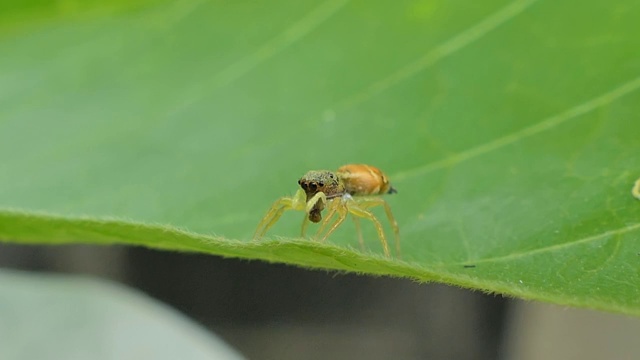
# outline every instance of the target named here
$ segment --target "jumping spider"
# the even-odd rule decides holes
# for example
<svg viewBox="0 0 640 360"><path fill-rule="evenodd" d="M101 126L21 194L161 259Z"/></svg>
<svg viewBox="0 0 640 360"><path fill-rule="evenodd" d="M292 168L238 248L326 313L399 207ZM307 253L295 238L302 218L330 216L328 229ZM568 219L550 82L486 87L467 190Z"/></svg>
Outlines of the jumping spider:
<svg viewBox="0 0 640 360"><path fill-rule="evenodd" d="M315 238L324 241L343 223L349 212L353 215L360 245L365 248L360 226L359 218L369 219L373 222L383 247L385 256L390 257L390 253L387 240L381 223L368 209L382 205L394 232L397 256L400 256L399 228L386 201L375 195L390 194L397 192L390 184L385 174L379 169L370 165L358 164L343 165L335 172L324 170L307 172L298 182L300 188L293 197L282 197L275 202L260 222L254 235L254 239L259 239L274 225L286 210L304 211L306 215L302 225L302 237L304 237L309 220L315 223L321 223ZM322 211L327 209L327 216L322 221ZM329 226L330 221L337 214L336 220ZM329 229L324 232L328 225Z"/></svg>

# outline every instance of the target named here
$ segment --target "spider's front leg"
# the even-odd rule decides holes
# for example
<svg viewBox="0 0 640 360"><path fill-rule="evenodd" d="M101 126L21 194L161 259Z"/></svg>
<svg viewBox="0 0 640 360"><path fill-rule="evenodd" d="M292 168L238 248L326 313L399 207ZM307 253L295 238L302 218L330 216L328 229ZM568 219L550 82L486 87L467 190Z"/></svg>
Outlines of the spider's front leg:
<svg viewBox="0 0 640 360"><path fill-rule="evenodd" d="M351 196L347 194L330 200L329 210L325 218L317 232L315 238L323 242L339 227L346 218L348 213L347 208L345 204L345 200L351 198ZM320 236L324 230L336 213L338 214L338 218L336 220L326 233L320 239ZM348 198L343 197L347 196Z"/></svg>
<svg viewBox="0 0 640 360"><path fill-rule="evenodd" d="M306 211L306 193L300 188L293 197L283 197L275 201L264 217L261 220L254 234L253 239L260 239L268 230L271 227L275 224L286 210L291 210Z"/></svg>

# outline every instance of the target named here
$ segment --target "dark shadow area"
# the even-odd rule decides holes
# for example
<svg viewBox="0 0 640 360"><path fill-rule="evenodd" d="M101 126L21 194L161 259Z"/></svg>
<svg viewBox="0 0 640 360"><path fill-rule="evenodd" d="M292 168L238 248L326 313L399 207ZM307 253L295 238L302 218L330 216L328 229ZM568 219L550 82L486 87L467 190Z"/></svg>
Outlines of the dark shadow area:
<svg viewBox="0 0 640 360"><path fill-rule="evenodd" d="M67 272L90 274L124 283L140 290L172 306L209 328L251 359L320 359L335 358L364 359L496 359L501 341L508 301L500 297L437 284L421 284L405 279L380 278L318 270L308 270L291 266L194 254L169 253L139 248L76 246L51 247L2 245L0 249L0 266L28 270Z"/></svg>

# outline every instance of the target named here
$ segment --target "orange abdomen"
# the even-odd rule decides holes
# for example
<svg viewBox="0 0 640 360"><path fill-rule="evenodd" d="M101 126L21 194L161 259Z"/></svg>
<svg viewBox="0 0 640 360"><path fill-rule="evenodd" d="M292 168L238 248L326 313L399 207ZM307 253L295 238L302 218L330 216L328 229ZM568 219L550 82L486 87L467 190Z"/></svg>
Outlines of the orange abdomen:
<svg viewBox="0 0 640 360"><path fill-rule="evenodd" d="M350 195L376 195L397 192L390 184L386 175L379 169L373 166L362 164L350 164L340 167L336 172L337 176L343 181L345 189Z"/></svg>

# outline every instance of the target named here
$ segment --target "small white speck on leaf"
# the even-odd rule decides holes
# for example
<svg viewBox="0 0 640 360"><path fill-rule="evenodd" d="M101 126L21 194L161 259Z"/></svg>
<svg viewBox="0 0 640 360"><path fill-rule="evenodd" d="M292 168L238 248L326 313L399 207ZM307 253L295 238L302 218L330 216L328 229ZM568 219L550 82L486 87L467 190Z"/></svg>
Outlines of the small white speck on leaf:
<svg viewBox="0 0 640 360"><path fill-rule="evenodd" d="M638 179L634 184L633 188L632 189L632 194L636 199L640 200L640 179Z"/></svg>

